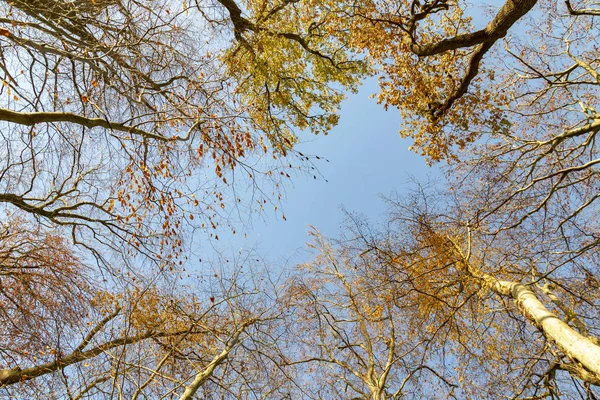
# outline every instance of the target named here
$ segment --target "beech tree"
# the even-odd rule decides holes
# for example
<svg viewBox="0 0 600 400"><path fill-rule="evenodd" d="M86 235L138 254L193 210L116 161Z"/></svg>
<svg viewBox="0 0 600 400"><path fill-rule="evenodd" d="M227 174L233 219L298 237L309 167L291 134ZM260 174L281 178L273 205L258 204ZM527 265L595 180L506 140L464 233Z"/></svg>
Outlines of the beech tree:
<svg viewBox="0 0 600 400"><path fill-rule="evenodd" d="M275 364L262 358L257 349L264 352L277 346L269 335L280 317L269 302L265 285L261 288L258 281L214 274L205 285L188 279L188 285L180 287L158 285L155 279L147 279L143 282L128 283L126 287L102 289L85 275L88 268L73 253L73 249L64 239L39 231L20 230L5 227L0 240L2 275L0 298L3 324L2 331L2 367L0 371L0 392L7 397L53 398L124 397L135 399L157 397L192 399L197 392L207 398L239 398L257 391L285 393L286 385L272 385L276 376L270 369Z"/></svg>
<svg viewBox="0 0 600 400"><path fill-rule="evenodd" d="M364 398L393 398L393 380L408 376L414 371L434 373L441 388L461 398L517 398L522 399L569 398L597 398L600 343L598 337L597 253L574 257L571 253L560 251L561 240L532 225L494 234L465 220L470 214L458 205L440 197L423 196L422 192L412 198L392 201L388 220L379 227L370 225L358 217L351 217L344 236L320 250L314 265L321 266L319 273L329 275L342 287L358 280L354 287L363 313L334 313L332 309L352 306L351 300L330 295L319 299L306 285L303 293L312 303L311 312L326 321L316 325L331 333L321 335L347 341L345 345L323 343L321 352L305 360L315 362L348 361L330 353L347 351L354 357L367 359L370 340L380 340L387 344L376 351L377 357L385 357L393 340L415 352L398 359L400 373L390 378L380 395L366 391ZM368 338L361 334L361 328L377 322L383 324L397 321L392 337L381 333ZM331 279L308 279L312 286L331 290ZM380 319L370 320L365 310L371 310L372 304L379 304ZM372 378L381 379L375 363ZM430 377L426 389L432 388L436 379ZM354 324L356 328L351 332L343 326ZM356 369L368 367L367 361ZM331 264L323 266L323 257ZM312 345L313 352L322 347ZM412 392L398 392L407 396ZM338 388L343 385L338 377ZM589 275L581 274L583 268Z"/></svg>
<svg viewBox="0 0 600 400"><path fill-rule="evenodd" d="M517 1L507 1L495 9L488 8L486 17L481 7L460 2L432 1L365 2L356 5L353 20L357 27L353 43L384 69L380 74L381 90L378 100L388 107L397 107L404 118L402 136L413 138L413 148L432 162L446 159L454 168L450 174L456 188L468 186L474 190L461 192L478 204L478 219L492 217L496 229L507 229L517 226L535 214L552 209L552 214L568 207L560 225L579 224L593 214L597 197L595 168L597 157L595 136L598 131L597 99L598 89L597 29L595 21L599 13L594 2ZM589 234L597 228L589 226Z"/></svg>
<svg viewBox="0 0 600 400"><path fill-rule="evenodd" d="M323 133L334 125L343 88L353 88L365 70L361 61L352 61L343 35L325 36L321 25L331 18L328 3L314 7L314 17L302 16L295 2L237 4L231 1L213 3L157 1L3 1L0 25L2 85L0 118L3 138L0 202L11 212L70 230L73 241L95 250L99 247L150 255L153 261L181 256L185 227L212 228L228 220L224 197L231 196L233 205L242 198L226 188L235 180L242 191L258 179L285 176L284 165L257 164L258 153L268 153L276 158L287 155L296 141L292 127ZM249 198L263 206L267 190ZM102 248L95 255L102 260L107 257Z"/></svg>
<svg viewBox="0 0 600 400"><path fill-rule="evenodd" d="M285 305L293 310L288 347L284 366L302 383L302 391L296 396L319 399L338 398L383 400L388 399L435 397L452 398L458 385L452 382L458 377L440 362L440 353L431 345L435 335L423 328L424 322L416 317L416 310L426 307L422 296L395 281L397 271L392 269L380 258L370 256L360 243L327 240L317 232L313 232L314 248L318 253L314 261L299 266L297 273L289 282Z"/></svg>
<svg viewBox="0 0 600 400"><path fill-rule="evenodd" d="M514 338L505 340L511 346L500 356L484 352L484 343L464 345L478 350L469 359L481 358L492 369L495 358L514 374L510 379L496 370L488 377L504 377L512 395L537 398L577 395L578 383L565 390L570 377L588 387L598 384L596 268L598 241L597 206L598 190L597 175L598 89L597 24L598 10L595 2L508 1L494 9L488 7L486 16L469 3L442 1L364 2L353 7L352 20L357 28L353 38L356 47L367 52L367 57L382 66L380 101L387 107L398 107L404 120L401 135L413 139L413 148L432 162L446 160L452 206L435 215L427 212L400 217L413 231L404 241L423 249L423 259L433 260L425 276L436 276L439 267L445 273L442 286L427 291L460 298L461 294L447 292L448 285L490 295L491 303L478 300L481 316L473 315L474 326L462 330L469 333L482 323L492 335L474 336L521 335L519 351ZM483 323L484 314L498 315L497 308L511 317L500 324ZM581 389L581 397L595 398L592 389ZM518 307L512 309L503 302L513 299ZM518 354L530 357L527 362L518 359Z"/></svg>
<svg viewBox="0 0 600 400"><path fill-rule="evenodd" d="M190 282L189 247L194 230L212 230L229 223L235 234L231 208L238 206L241 215L277 198L277 185L304 156L293 158L294 128L326 133L337 121L336 111L346 89L353 89L366 71L363 61L353 59L344 36L323 29L334 13L327 2L311 5L314 15L304 16L300 11L310 7L294 2L194 2L118 0L83 1L0 1L0 118L1 132L0 207L6 217L0 242L2 254L2 358L0 386L7 396L59 397L118 396L140 397L165 396L190 398L211 383L216 388L250 387L239 365L261 355L244 357L232 364L230 355L263 336L247 332L276 317L259 310L260 300L247 304L240 299L261 293L260 289L245 292L240 282L223 282L222 291L199 285L187 287L174 283L184 277Z"/></svg>
<svg viewBox="0 0 600 400"><path fill-rule="evenodd" d="M131 397L217 395L222 397L347 395L380 398L427 395L432 389L477 398L503 393L514 398L596 397L593 386L599 384L598 311L597 133L600 129L597 105L599 78L597 4L590 1L508 0L482 17L482 9L462 1L261 1L15 0L0 2L0 110L1 132L0 202L5 220L0 236L2 321L4 325L0 385L7 395ZM423 197L407 206L396 205L394 217L383 234L368 235L356 225L350 242L321 243L322 254L287 290L288 300L229 281L219 298L173 282L186 276L192 233L229 223L231 202L242 212L263 208L269 196L259 180L271 180L276 189L294 163L295 129L326 133L336 122L343 90L353 90L364 75L377 73L381 84L380 103L400 110L404 122L401 132L429 162L448 161L449 201L437 210ZM294 335L310 329L320 334L312 340ZM415 388L415 379L430 379L431 387ZM288 339L289 347L281 349L273 338ZM302 392L303 378L317 376ZM457 370L445 369L445 359Z"/></svg>

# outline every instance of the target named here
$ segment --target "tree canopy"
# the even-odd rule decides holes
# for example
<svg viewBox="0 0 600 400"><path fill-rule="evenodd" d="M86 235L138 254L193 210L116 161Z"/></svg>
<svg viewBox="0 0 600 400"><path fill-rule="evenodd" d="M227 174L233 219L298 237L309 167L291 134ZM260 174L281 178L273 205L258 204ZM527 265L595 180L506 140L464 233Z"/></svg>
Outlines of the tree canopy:
<svg viewBox="0 0 600 400"><path fill-rule="evenodd" d="M508 0L497 6L445 0L281 0L208 1L136 0L13 0L0 2L0 135L0 207L4 217L0 230L1 391L8 397L73 398L350 398L389 399L435 397L536 399L573 398L596 399L600 384L599 291L598 155L595 136L600 130L600 115L596 110L600 82L597 21L600 9L594 1ZM388 222L376 227L352 215L340 239L328 239L315 232L314 259L294 268L275 267L248 251L199 265L190 259L196 239L217 240L220 229L235 230L251 211L279 201L282 182L311 159L294 149L300 132L326 133L338 122L341 100L370 75L380 79L379 103L399 110L403 121L399 131L430 164L443 163L447 181L439 188L391 200Z"/></svg>

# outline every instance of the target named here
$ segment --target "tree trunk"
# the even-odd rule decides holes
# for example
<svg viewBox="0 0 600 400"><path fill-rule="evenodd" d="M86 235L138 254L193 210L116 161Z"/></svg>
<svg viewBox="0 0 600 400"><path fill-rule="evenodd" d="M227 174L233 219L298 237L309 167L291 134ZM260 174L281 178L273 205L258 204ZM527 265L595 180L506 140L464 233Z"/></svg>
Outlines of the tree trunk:
<svg viewBox="0 0 600 400"><path fill-rule="evenodd" d="M549 340L574 361L573 365L565 366L565 370L576 375L581 379L592 384L600 385L600 347L591 340L576 331L550 311L544 305L530 288L522 284L514 282L499 280L487 274L484 278L489 287L496 293L502 296L512 298L523 315L539 329L544 335Z"/></svg>

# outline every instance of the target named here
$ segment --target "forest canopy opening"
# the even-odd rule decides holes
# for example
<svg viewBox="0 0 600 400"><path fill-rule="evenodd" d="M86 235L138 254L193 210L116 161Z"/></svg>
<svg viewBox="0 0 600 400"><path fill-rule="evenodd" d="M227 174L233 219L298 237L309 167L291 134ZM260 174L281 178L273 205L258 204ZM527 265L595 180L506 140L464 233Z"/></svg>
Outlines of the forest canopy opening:
<svg viewBox="0 0 600 400"><path fill-rule="evenodd" d="M3 216L0 226L0 391L8 397L59 398L367 398L372 400L436 397L536 399L597 398L600 384L599 293L598 151L600 63L598 48L600 7L594 1L510 0L494 5L442 0L347 1L343 0L52 0L0 1L0 212ZM340 239L329 239L314 230L313 259L293 267L275 265L246 249L198 262L193 247L200 239L211 246L225 230L234 233L253 211L278 210L286 180L313 160L296 149L299 134L326 134L338 123L341 100L367 77L379 78L378 102L401 113L400 135L411 140L411 148L447 174L443 188L402 195L390 202L389 219L374 225L352 215Z"/></svg>

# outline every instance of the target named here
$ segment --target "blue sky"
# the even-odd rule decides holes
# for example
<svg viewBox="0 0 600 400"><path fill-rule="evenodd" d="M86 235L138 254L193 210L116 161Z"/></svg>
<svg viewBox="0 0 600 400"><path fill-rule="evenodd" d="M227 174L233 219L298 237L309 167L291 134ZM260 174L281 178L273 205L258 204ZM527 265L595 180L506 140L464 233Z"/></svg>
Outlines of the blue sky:
<svg viewBox="0 0 600 400"><path fill-rule="evenodd" d="M339 124L327 135L314 135L304 131L300 136L301 143L294 148L306 155L316 155L330 162L322 161L315 164L318 168L317 180L310 174L293 176L291 181L284 180L284 197L276 213L268 206L263 214L256 213L251 216L251 224L243 229L236 229L247 233L246 239L242 234L233 235L226 229L221 229L218 233L220 241L215 241L203 236L193 253L204 259L210 259L210 252L215 251L224 254L234 254L240 249L255 250L257 254L275 263L285 262L291 264L306 260L305 244L309 241L308 230L311 224L328 236L338 236L344 217L342 207L348 211L364 215L371 222L386 221L382 218L387 206L380 197L414 188L414 180L424 182L430 179L443 183L440 165L427 166L424 158L408 150L412 142L408 139L401 139L398 133L401 120L398 110L391 108L387 111L370 96L380 91L375 77L365 81L357 94L350 94L342 104ZM491 17L484 17L484 10L480 7L470 9L476 29L483 28ZM497 6L487 10L493 13L497 11ZM286 218L285 222L281 217L282 210Z"/></svg>
<svg viewBox="0 0 600 400"><path fill-rule="evenodd" d="M305 133L301 136L301 143L297 148L300 152L325 158L316 164L321 175L316 181L312 176L299 174L290 181L285 181L284 194L281 205L287 220L282 220L280 213L275 214L271 208L262 215L254 215L252 225L246 229L247 238L219 233L221 239L218 248L224 250L237 250L241 247L254 248L260 254L274 261L299 262L303 256L302 250L309 239L307 233L309 225L315 226L324 233L331 236L337 235L343 218L342 206L349 211L363 214L372 221L379 220L387 206L381 201L380 196L403 191L412 177L419 180L440 176L439 168L427 166L423 158L408 150L411 141L399 138L400 115L394 108L387 111L368 96L378 91L376 79L365 82L358 94L349 95L342 105L341 116L338 126L325 136Z"/></svg>
<svg viewBox="0 0 600 400"><path fill-rule="evenodd" d="M414 188L414 183L411 179L424 182L430 179L443 181L440 165L427 166L425 158L408 150L412 140L400 138L398 133L401 121L400 113L392 107L387 111L369 96L379 92L377 80L373 78L366 81L357 94L349 94L347 99L342 103L341 116L338 126L325 136L310 135L307 131L301 137L302 143L295 148L305 154L317 155L330 161L317 164L321 177L315 181L312 176L295 176L284 189L286 195L281 204L287 221L283 221L278 212L276 217L270 209L264 215L255 216L246 241L237 243L240 238L226 242L233 248L240 246L257 249L258 253L272 260L285 260L292 263L302 260L302 251L309 239L307 232L310 224L329 236L338 236L344 217L341 207L351 212L363 214L370 222L381 221L387 207L380 197ZM476 29L484 27L490 18L484 16L484 11L480 6L470 10ZM497 6L488 11L497 12Z"/></svg>

